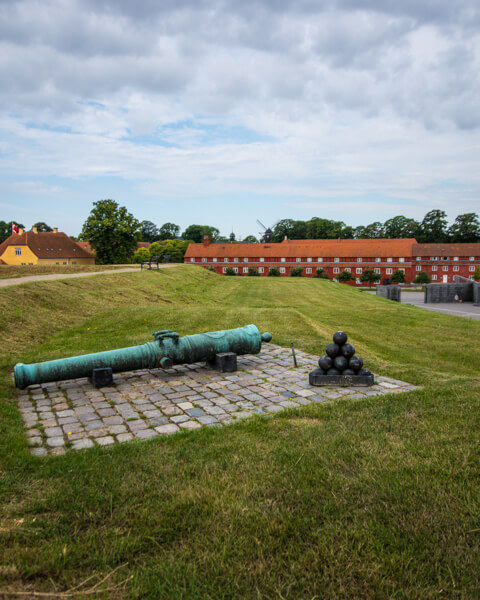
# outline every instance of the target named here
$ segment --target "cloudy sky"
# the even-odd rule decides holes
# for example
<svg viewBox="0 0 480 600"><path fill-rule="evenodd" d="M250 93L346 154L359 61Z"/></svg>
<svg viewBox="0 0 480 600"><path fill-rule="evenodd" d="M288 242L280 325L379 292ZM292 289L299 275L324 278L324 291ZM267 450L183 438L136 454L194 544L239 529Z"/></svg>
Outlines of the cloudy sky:
<svg viewBox="0 0 480 600"><path fill-rule="evenodd" d="M401 214L420 219L431 209L445 209L451 222L459 214L480 211L480 3L476 0L257 0L0 0L0 220L18 219L28 227L40 220L76 236L96 200L112 197L141 220L178 223L182 229L193 223L216 225L225 236L233 230L239 236L258 233L257 218L269 226L281 218L308 219L314 216L343 220L350 225L366 224Z"/></svg>

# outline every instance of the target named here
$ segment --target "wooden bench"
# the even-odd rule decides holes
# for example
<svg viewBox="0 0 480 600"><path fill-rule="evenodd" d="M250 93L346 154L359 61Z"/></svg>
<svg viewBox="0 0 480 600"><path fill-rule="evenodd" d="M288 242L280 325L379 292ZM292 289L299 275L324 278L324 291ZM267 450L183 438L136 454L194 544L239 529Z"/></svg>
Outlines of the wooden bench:
<svg viewBox="0 0 480 600"><path fill-rule="evenodd" d="M161 260L159 256L153 256L148 260L142 261L141 264L141 269L145 268L152 269L156 264L156 268L159 269L159 264Z"/></svg>

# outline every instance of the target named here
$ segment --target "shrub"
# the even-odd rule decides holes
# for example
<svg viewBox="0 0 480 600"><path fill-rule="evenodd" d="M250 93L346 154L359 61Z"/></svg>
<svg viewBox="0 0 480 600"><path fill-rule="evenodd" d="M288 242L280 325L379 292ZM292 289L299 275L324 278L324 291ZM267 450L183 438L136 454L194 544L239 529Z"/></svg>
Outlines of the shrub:
<svg viewBox="0 0 480 600"><path fill-rule="evenodd" d="M235 268L229 267L227 267L225 273L226 276L236 276L237 274L234 269Z"/></svg>
<svg viewBox="0 0 480 600"><path fill-rule="evenodd" d="M402 270L398 269L396 270L395 270L391 277L391 281L398 284L401 283L406 283L406 279L405 274Z"/></svg>
<svg viewBox="0 0 480 600"><path fill-rule="evenodd" d="M295 267L291 269L290 274L291 277L301 277L303 273L303 268L299 267Z"/></svg>
<svg viewBox="0 0 480 600"><path fill-rule="evenodd" d="M420 284L427 284L431 283L431 279L429 275L424 271L420 271L416 276L413 281L413 283Z"/></svg>
<svg viewBox="0 0 480 600"><path fill-rule="evenodd" d="M344 270L337 276L337 280L340 282L346 282L354 280L355 278L350 271Z"/></svg>
<svg viewBox="0 0 480 600"><path fill-rule="evenodd" d="M475 281L479 281L480 279L480 267L478 266L477 266L472 276Z"/></svg>
<svg viewBox="0 0 480 600"><path fill-rule="evenodd" d="M268 275L266 276L275 277L279 277L280 275L280 273L278 269L274 267L271 267L268 272Z"/></svg>
<svg viewBox="0 0 480 600"><path fill-rule="evenodd" d="M319 278L325 279L329 279L328 273L322 268L317 268L315 272L315 273L314 277Z"/></svg>
<svg viewBox="0 0 480 600"><path fill-rule="evenodd" d="M260 276L260 273L255 269L250 267L248 270L248 276L251 277Z"/></svg>
<svg viewBox="0 0 480 600"><path fill-rule="evenodd" d="M362 274L360 278L361 283L365 282L369 283L371 288L372 283L376 283L380 281L381 277L382 276L378 273L377 273L372 269L367 268Z"/></svg>
<svg viewBox="0 0 480 600"><path fill-rule="evenodd" d="M134 254L133 258L134 262L139 264L143 261L149 260L151 256L151 255L148 249L144 248L138 248Z"/></svg>

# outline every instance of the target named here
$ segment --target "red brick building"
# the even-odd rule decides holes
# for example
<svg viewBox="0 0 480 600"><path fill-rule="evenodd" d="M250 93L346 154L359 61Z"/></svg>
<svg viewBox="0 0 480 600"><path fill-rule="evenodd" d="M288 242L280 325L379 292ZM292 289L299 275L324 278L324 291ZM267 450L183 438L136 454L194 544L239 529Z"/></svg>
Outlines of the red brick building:
<svg viewBox="0 0 480 600"><path fill-rule="evenodd" d="M452 282L454 274L471 278L476 266L480 264L480 244L418 244L414 238L404 239L372 239L304 240L285 240L281 243L233 244L210 243L207 237L203 244L189 244L183 262L213 269L223 275L230 266L237 274L248 275L249 269L255 269L262 276L266 276L271 267L277 268L282 276L289 276L292 268L300 266L303 270L302 276L313 277L317 268L323 268L332 280L344 270L349 270L355 278L354 285L361 285L360 278L365 269L374 269L383 279L387 279L397 270L404 270L407 282L411 282L419 271L426 271L436 282Z"/></svg>

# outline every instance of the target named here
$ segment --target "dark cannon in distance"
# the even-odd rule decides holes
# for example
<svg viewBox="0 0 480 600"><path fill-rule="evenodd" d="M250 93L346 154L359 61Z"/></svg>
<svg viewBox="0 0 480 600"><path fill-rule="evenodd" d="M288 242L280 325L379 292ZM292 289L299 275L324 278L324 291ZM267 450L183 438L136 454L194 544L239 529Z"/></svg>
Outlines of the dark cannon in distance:
<svg viewBox="0 0 480 600"><path fill-rule="evenodd" d="M190 335L181 337L174 331L164 330L153 333L154 341L140 345L79 356L31 364L18 363L14 368L15 385L22 390L30 385L84 377L92 377L92 381L97 387L111 383L111 373L143 369L168 368L176 364L190 364L204 361L221 371L236 371L236 355L255 354L260 352L262 342L268 342L273 338L269 332L261 334L255 325L251 324L244 327L228 330ZM95 383L97 374L100 385Z"/></svg>

